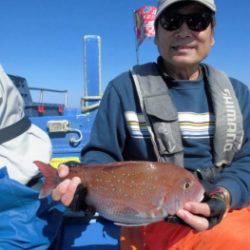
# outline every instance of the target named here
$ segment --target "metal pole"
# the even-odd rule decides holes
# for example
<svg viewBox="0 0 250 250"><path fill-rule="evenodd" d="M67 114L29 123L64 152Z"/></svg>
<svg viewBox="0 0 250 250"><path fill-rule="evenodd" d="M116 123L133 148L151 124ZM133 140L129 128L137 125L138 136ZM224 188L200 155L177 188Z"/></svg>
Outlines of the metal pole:
<svg viewBox="0 0 250 250"><path fill-rule="evenodd" d="M137 39L136 28L136 17L135 10L133 11L134 25L135 39L135 45L136 59L136 63L139 64L139 47Z"/></svg>
<svg viewBox="0 0 250 250"><path fill-rule="evenodd" d="M102 53L101 55L102 48L101 37L99 36L97 36L98 42L98 61L99 67L98 65L99 71L99 90L98 94L99 96L102 95Z"/></svg>
<svg viewBox="0 0 250 250"><path fill-rule="evenodd" d="M44 95L44 91L42 88L40 91L40 99L39 97L40 101L39 99L41 105L42 104L43 104Z"/></svg>
<svg viewBox="0 0 250 250"><path fill-rule="evenodd" d="M136 51L136 55L137 65L139 65L139 48L137 46Z"/></svg>
<svg viewBox="0 0 250 250"><path fill-rule="evenodd" d="M87 84L88 86L87 79L87 54L86 43L87 37L86 34L83 38L83 76L84 80L83 85L84 89L83 90L83 96L87 96L88 95L88 91Z"/></svg>

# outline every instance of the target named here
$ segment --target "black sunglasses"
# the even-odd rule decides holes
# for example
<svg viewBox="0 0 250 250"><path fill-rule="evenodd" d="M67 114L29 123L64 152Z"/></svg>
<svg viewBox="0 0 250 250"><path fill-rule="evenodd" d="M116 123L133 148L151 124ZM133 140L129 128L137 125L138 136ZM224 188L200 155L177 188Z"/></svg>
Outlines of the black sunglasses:
<svg viewBox="0 0 250 250"><path fill-rule="evenodd" d="M184 15L177 13L164 13L160 16L159 21L160 25L166 30L169 31L173 31L179 29L185 21L188 26L190 30L199 32L205 30L213 20L213 15L210 13L205 12L203 13L196 13L185 15Z"/></svg>

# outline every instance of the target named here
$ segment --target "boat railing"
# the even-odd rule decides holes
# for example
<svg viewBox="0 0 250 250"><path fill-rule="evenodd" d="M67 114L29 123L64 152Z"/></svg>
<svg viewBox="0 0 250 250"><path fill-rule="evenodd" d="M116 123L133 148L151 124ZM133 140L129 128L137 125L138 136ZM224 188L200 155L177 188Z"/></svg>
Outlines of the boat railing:
<svg viewBox="0 0 250 250"><path fill-rule="evenodd" d="M39 103L42 104L44 103L44 100L45 92L55 93L59 93L64 94L64 106L67 107L68 105L68 90L60 90L44 88L30 87L29 86L29 90L35 91L39 91L40 92L39 95Z"/></svg>
<svg viewBox="0 0 250 250"><path fill-rule="evenodd" d="M83 113L89 112L94 110L98 109L102 96L101 95L99 96L85 96L81 98L81 109ZM91 104L89 103L94 102L96 103Z"/></svg>

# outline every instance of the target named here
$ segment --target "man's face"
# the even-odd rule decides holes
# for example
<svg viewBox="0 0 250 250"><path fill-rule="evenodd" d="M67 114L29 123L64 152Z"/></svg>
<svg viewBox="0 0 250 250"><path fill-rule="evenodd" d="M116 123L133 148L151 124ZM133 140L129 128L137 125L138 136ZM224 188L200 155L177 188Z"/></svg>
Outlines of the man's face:
<svg viewBox="0 0 250 250"><path fill-rule="evenodd" d="M159 22L158 26L157 33L155 40L160 54L163 58L165 62L177 67L188 67L196 65L200 63L208 54L210 50L214 43L213 30L211 23L204 31L192 31L184 21L180 28L172 31L168 31L163 28ZM172 8L165 13L172 14L169 12L185 15L197 13L203 13L205 9L202 5L195 3L176 9Z"/></svg>

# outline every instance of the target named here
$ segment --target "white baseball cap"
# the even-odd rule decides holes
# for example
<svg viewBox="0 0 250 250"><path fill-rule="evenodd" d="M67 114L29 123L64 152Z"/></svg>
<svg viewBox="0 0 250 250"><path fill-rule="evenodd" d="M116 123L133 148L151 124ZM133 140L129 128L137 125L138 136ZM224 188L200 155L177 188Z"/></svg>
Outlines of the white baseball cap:
<svg viewBox="0 0 250 250"><path fill-rule="evenodd" d="M164 10L170 6L175 3L182 2L196 2L204 5L210 9L214 12L216 12L216 6L214 0L159 0L158 3L158 7L155 19L156 21L157 19Z"/></svg>

